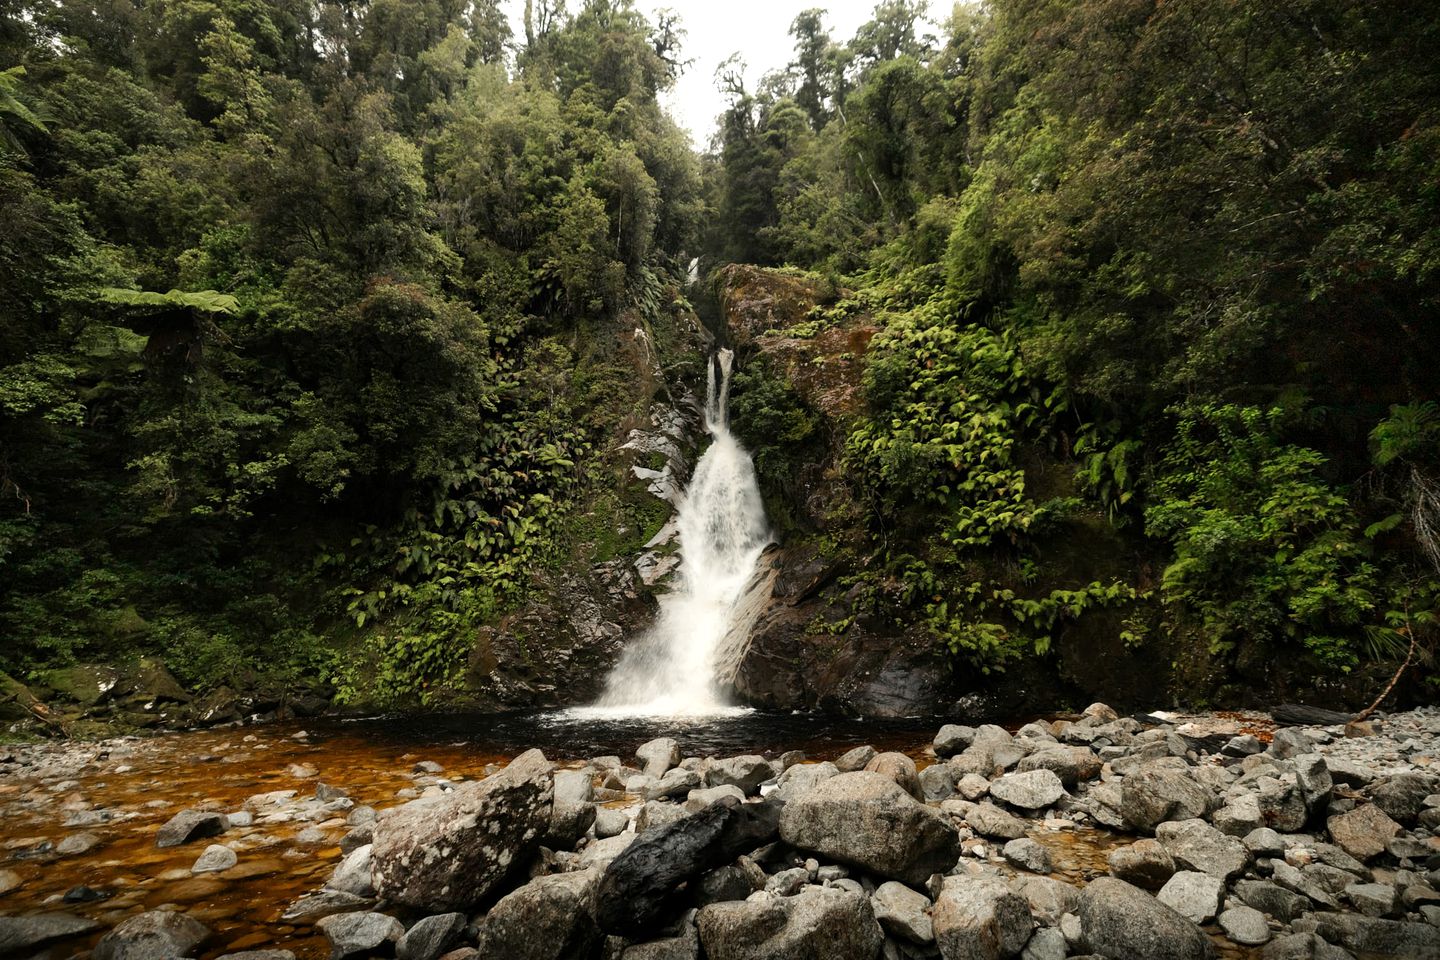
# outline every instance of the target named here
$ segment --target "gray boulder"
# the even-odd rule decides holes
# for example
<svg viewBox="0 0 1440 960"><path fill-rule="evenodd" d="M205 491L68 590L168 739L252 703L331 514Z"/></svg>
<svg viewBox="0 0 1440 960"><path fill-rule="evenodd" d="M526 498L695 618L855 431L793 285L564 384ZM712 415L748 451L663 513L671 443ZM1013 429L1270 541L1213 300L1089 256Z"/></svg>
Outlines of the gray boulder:
<svg viewBox="0 0 1440 960"><path fill-rule="evenodd" d="M1263 913L1287 923L1297 918L1311 907L1308 899L1271 881L1255 880L1242 880L1236 884L1235 891L1240 900Z"/></svg>
<svg viewBox="0 0 1440 960"><path fill-rule="evenodd" d="M678 744L674 739L662 737L654 739L637 748L635 755L641 766L642 772L648 776L659 778L667 771L680 763L680 752Z"/></svg>
<svg viewBox="0 0 1440 960"><path fill-rule="evenodd" d="M319 921L316 926L326 937L331 946L331 960L342 960L349 957L361 957L376 953L391 953L406 932L404 926L394 918L380 913L366 912L330 916Z"/></svg>
<svg viewBox="0 0 1440 960"><path fill-rule="evenodd" d="M1090 749L1082 747L1068 747L1057 745L1052 747L1046 747L1021 759L1016 767L1019 772L1024 773L1040 770L1049 770L1057 775L1065 788L1073 788L1079 783L1099 778L1103 763Z"/></svg>
<svg viewBox="0 0 1440 960"><path fill-rule="evenodd" d="M707 960L870 960L880 953L884 938L868 897L861 893L832 888L810 887L793 897L775 897L762 893L749 900L718 903L703 907L696 916L700 942Z"/></svg>
<svg viewBox="0 0 1440 960"><path fill-rule="evenodd" d="M930 913L931 903L928 897L896 881L887 881L879 886L872 896L872 905L876 918L887 933L919 945L931 943L935 940Z"/></svg>
<svg viewBox="0 0 1440 960"><path fill-rule="evenodd" d="M1202 820L1185 820L1158 825L1155 836L1179 867L1208 874L1226 880L1232 880L1241 875L1250 863L1250 854L1242 840L1223 834Z"/></svg>
<svg viewBox="0 0 1440 960"><path fill-rule="evenodd" d="M1002 849L1002 854L1006 861L1023 869L1042 874L1050 873L1053 868L1050 854L1047 848L1037 841L1027 838L1020 838L1007 842Z"/></svg>
<svg viewBox="0 0 1440 960"><path fill-rule="evenodd" d="M1215 917L1221 908L1225 893L1225 884L1220 880L1207 874L1191 871L1179 871L1171 878L1157 894L1157 899L1195 923L1205 923Z"/></svg>
<svg viewBox="0 0 1440 960"><path fill-rule="evenodd" d="M553 775L553 789L551 818L546 842L562 848L570 848L587 832L595 820L596 812L592 775L586 770L557 770Z"/></svg>
<svg viewBox="0 0 1440 960"><path fill-rule="evenodd" d="M537 877L504 897L486 914L480 929L480 955L511 960L569 960L588 957L597 951L604 938L592 911L592 894L598 877L594 870Z"/></svg>
<svg viewBox="0 0 1440 960"><path fill-rule="evenodd" d="M1078 908L1084 938L1090 950L1113 960L1210 960L1215 953L1211 940L1193 922L1138 888L1117 879L1101 877L1093 881L1082 891Z"/></svg>
<svg viewBox="0 0 1440 960"><path fill-rule="evenodd" d="M922 803L927 799L921 787L915 762L905 755L897 752L885 752L878 754L868 762L864 770L880 773L890 777L910 795Z"/></svg>
<svg viewBox="0 0 1440 960"><path fill-rule="evenodd" d="M1141 839L1130 845L1116 848L1108 854L1108 865L1111 875L1130 884L1149 890L1159 890L1177 872L1175 862L1163 845L1155 839Z"/></svg>
<svg viewBox="0 0 1440 960"><path fill-rule="evenodd" d="M1150 762L1125 777L1121 789L1121 814L1131 829L1151 834L1159 824L1169 821L1204 817L1210 810L1214 800L1213 792L1199 783L1187 770Z"/></svg>
<svg viewBox="0 0 1440 960"><path fill-rule="evenodd" d="M228 847L216 844L208 846L197 859L191 868L191 872L197 874L215 872L222 872L235 866L238 862L238 855Z"/></svg>
<svg viewBox="0 0 1440 960"><path fill-rule="evenodd" d="M959 860L959 836L946 818L911 797L893 779L878 772L862 771L831 777L807 793L787 802L780 818L780 836L789 844L846 864L861 867L887 878L920 885L932 874L947 872Z"/></svg>
<svg viewBox="0 0 1440 960"><path fill-rule="evenodd" d="M467 910L481 903L519 860L531 853L550 826L552 799L551 765L537 749L518 756L501 771L479 782L461 784L434 802L407 804L375 824L372 862L376 888L382 897L396 903L433 911Z"/></svg>
<svg viewBox="0 0 1440 960"><path fill-rule="evenodd" d="M827 761L815 764L805 763L792 765L778 778L775 796L788 800L803 794L821 782L839 774L841 770L833 763Z"/></svg>
<svg viewBox="0 0 1440 960"><path fill-rule="evenodd" d="M1038 769L1027 772L1008 774L990 783L990 796L1015 807L1027 810L1039 810L1051 806L1067 794L1059 776L1049 769Z"/></svg>
<svg viewBox="0 0 1440 960"><path fill-rule="evenodd" d="M1262 960L1355 960L1348 951L1330 944L1313 933L1298 933L1276 939L1267 944L1261 954Z"/></svg>
<svg viewBox="0 0 1440 960"><path fill-rule="evenodd" d="M103 937L97 944L92 954L93 960L168 960L172 958L188 956L210 936L211 931L202 923L181 913L166 911L149 911L126 919Z"/></svg>
<svg viewBox="0 0 1440 960"><path fill-rule="evenodd" d="M988 802L983 802L975 805L965 816L966 823L979 834L988 838L1010 840L1026 836L1026 827L1024 821Z"/></svg>
<svg viewBox="0 0 1440 960"><path fill-rule="evenodd" d="M415 923L398 942L395 953L398 960L437 960L460 942L467 920L463 913L448 913L423 918Z"/></svg>
<svg viewBox="0 0 1440 960"><path fill-rule="evenodd" d="M217 836L226 831L228 824L223 814L201 811L182 811L169 819L159 830L156 837L156 846L162 848L181 845L195 840Z"/></svg>
<svg viewBox="0 0 1440 960"><path fill-rule="evenodd" d="M355 849L341 861L326 884L327 889L340 891L364 898L374 897L376 893L372 872L373 860L373 845L365 845Z"/></svg>
<svg viewBox="0 0 1440 960"><path fill-rule="evenodd" d="M1246 906L1237 906L1225 910L1219 914L1218 923L1229 939L1236 943L1247 946L1258 946L1270 941L1271 931L1264 915L1256 909Z"/></svg>
<svg viewBox="0 0 1440 960"><path fill-rule="evenodd" d="M289 924L314 924L323 918L339 914L365 911L376 905L373 899L339 891L323 890L317 893L307 895L291 903L281 916L281 922Z"/></svg>
<svg viewBox="0 0 1440 960"><path fill-rule="evenodd" d="M1028 901L1000 880L988 877L950 876L945 879L932 911L934 934L944 960L1000 960L1018 955L1030 937L1033 925Z"/></svg>
<svg viewBox="0 0 1440 960"><path fill-rule="evenodd" d="M692 791L704 787L704 779L699 771L678 767L670 770L657 780L647 781L640 793L647 800L686 796Z"/></svg>
<svg viewBox="0 0 1440 960"><path fill-rule="evenodd" d="M1313 926L1313 932L1324 939L1360 955L1426 958L1440 957L1440 929L1427 923L1383 919L1348 913L1323 912L1310 914L1294 925L1298 931L1303 924Z"/></svg>
<svg viewBox="0 0 1440 960"><path fill-rule="evenodd" d="M775 776L775 771L770 762L757 755L744 755L715 761L711 764L706 774L706 782L709 787L735 786L746 794L754 794L761 784Z"/></svg>
<svg viewBox="0 0 1440 960"><path fill-rule="evenodd" d="M1387 843L1401 832L1401 827L1375 803L1361 805L1349 812L1330 817L1327 822L1327 829L1335 844L1351 856L1361 861L1368 861L1385 852Z"/></svg>
<svg viewBox="0 0 1440 960"><path fill-rule="evenodd" d="M974 740L976 731L973 727L951 724L943 725L933 741L933 747L937 756L943 759L959 754L969 747Z"/></svg>
<svg viewBox="0 0 1440 960"><path fill-rule="evenodd" d="M834 762L835 767L842 773L862 771L870 761L878 754L873 746L863 745L851 749L837 758Z"/></svg>
<svg viewBox="0 0 1440 960"><path fill-rule="evenodd" d="M935 802L943 801L956 793L956 778L954 772L947 764L937 763L929 766L919 772L918 778L924 801Z"/></svg>
<svg viewBox="0 0 1440 960"><path fill-rule="evenodd" d="M0 956L20 955L27 956L41 948L91 933L101 928L101 924L91 919L63 913L43 913L20 916L0 916Z"/></svg>
<svg viewBox="0 0 1440 960"><path fill-rule="evenodd" d="M1430 775L1417 773L1401 773L1372 783L1366 791L1372 802L1402 826L1413 826L1425 804L1425 798L1440 789L1440 781Z"/></svg>

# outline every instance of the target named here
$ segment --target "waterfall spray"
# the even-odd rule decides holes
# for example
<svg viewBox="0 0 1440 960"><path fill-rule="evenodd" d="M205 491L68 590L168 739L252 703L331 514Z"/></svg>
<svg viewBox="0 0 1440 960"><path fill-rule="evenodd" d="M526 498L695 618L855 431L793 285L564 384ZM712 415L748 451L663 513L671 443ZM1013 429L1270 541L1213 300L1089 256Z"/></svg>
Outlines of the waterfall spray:
<svg viewBox="0 0 1440 960"><path fill-rule="evenodd" d="M677 589L661 598L656 624L628 647L616 667L595 710L610 714L666 715L715 714L729 709L715 679L715 654L732 623L735 608L770 538L752 460L729 431L728 400L734 352L721 348L709 361L704 419L714 441L698 462L677 514L681 562Z"/></svg>

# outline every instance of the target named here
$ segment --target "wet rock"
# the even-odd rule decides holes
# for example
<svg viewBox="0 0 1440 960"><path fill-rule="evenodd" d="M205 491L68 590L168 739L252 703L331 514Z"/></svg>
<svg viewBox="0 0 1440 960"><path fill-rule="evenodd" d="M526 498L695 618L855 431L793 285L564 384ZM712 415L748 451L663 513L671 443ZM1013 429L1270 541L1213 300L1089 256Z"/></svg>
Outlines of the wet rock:
<svg viewBox="0 0 1440 960"><path fill-rule="evenodd" d="M837 960L841 958L874 958L880 951L884 938L868 897L863 894L832 888L810 887L793 897L778 898L758 893L753 900L712 904L702 908L697 916L699 938L707 960Z"/></svg>
<svg viewBox="0 0 1440 960"><path fill-rule="evenodd" d="M990 784L990 796L1018 808L1029 810L1038 810L1051 806L1067 793L1058 775L1049 769L1038 769L1029 772L1008 774Z"/></svg>
<svg viewBox="0 0 1440 960"><path fill-rule="evenodd" d="M375 896L376 892L372 874L373 864L373 845L365 845L354 850L341 861L326 884L327 889L348 893L358 897L366 898Z"/></svg>
<svg viewBox="0 0 1440 960"><path fill-rule="evenodd" d="M214 837L223 833L228 825L226 818L221 814L209 812L187 810L176 814L158 830L155 847L164 848L181 845L199 839Z"/></svg>
<svg viewBox="0 0 1440 960"><path fill-rule="evenodd" d="M22 877L17 873L11 869L0 868L0 896L3 896L22 885L24 881Z"/></svg>
<svg viewBox="0 0 1440 960"><path fill-rule="evenodd" d="M887 881L879 886L872 896L872 907L876 918L887 933L920 945L931 943L935 940L930 913L931 905L929 898L896 881Z"/></svg>
<svg viewBox="0 0 1440 960"><path fill-rule="evenodd" d="M827 780L805 794L787 802L780 819L780 835L787 843L842 863L862 867L887 878L920 885L933 873L948 871L960 857L956 831L946 819L910 796L892 779L880 773L863 771L843 774Z"/></svg>
<svg viewBox="0 0 1440 960"><path fill-rule="evenodd" d="M504 897L487 913L481 928L479 940L481 955L518 960L568 960L587 957L596 951L603 940L603 935L592 911L592 897L598 870L538 877Z"/></svg>
<svg viewBox="0 0 1440 960"><path fill-rule="evenodd" d="M1162 888L1156 896L1159 901L1196 923L1204 923L1214 918L1221 908L1225 892L1225 884L1220 880L1207 874L1190 871L1179 871Z"/></svg>
<svg viewBox="0 0 1440 960"><path fill-rule="evenodd" d="M377 823L374 831L373 866L376 890L387 900L434 911L469 909L484 900L518 860L533 850L551 822L552 788L549 763L538 750L531 750L512 761L505 769L479 782L463 783L442 798L424 804L407 804Z"/></svg>
<svg viewBox="0 0 1440 960"><path fill-rule="evenodd" d="M85 885L78 885L66 891L62 899L66 903L91 903L103 901L113 897L113 892L106 890L98 890Z"/></svg>
<svg viewBox="0 0 1440 960"><path fill-rule="evenodd" d="M726 786L735 786L747 794L752 794L758 789L760 784L774 777L774 770L770 763L759 755L746 755L716 761L711 764L706 774L706 782L709 787Z"/></svg>
<svg viewBox="0 0 1440 960"><path fill-rule="evenodd" d="M1224 834L1199 819L1160 824L1156 831L1156 838L1179 867L1212 875L1223 880L1232 880L1241 875L1249 865L1251 855L1241 840Z"/></svg>
<svg viewBox="0 0 1440 960"><path fill-rule="evenodd" d="M1330 817L1326 823L1331 839L1348 854L1362 861L1368 861L1385 852L1387 842L1400 833L1401 827L1375 803L1362 805L1347 813Z"/></svg>
<svg viewBox="0 0 1440 960"><path fill-rule="evenodd" d="M1249 946L1258 946L1270 941L1271 932L1264 915L1257 910L1247 906L1239 906L1227 909L1219 914L1218 923L1229 939L1238 944Z"/></svg>
<svg viewBox="0 0 1440 960"><path fill-rule="evenodd" d="M287 775L296 779L309 779L319 776L319 771L313 764L305 763L295 763L287 766L286 771Z"/></svg>
<svg viewBox="0 0 1440 960"><path fill-rule="evenodd" d="M608 866L596 890L596 918L605 932L637 938L655 930L680 885L730 861L742 854L774 840L781 815L778 802L743 804L726 798L690 816L640 836Z"/></svg>
<svg viewBox="0 0 1440 960"><path fill-rule="evenodd" d="M862 745L847 751L834 761L834 765L840 773L861 772L878 753L872 746Z"/></svg>
<svg viewBox="0 0 1440 960"><path fill-rule="evenodd" d="M322 802L328 802L339 799L344 799L349 797L349 793L346 789L324 783L317 784L315 793L316 799Z"/></svg>
<svg viewBox="0 0 1440 960"><path fill-rule="evenodd" d="M976 732L973 727L950 724L943 725L933 741L933 747L937 756L943 759L956 755L962 752L972 744Z"/></svg>
<svg viewBox="0 0 1440 960"><path fill-rule="evenodd" d="M1108 856L1109 871L1115 877L1130 884L1149 890L1159 890L1173 876L1177 869L1174 860L1159 841L1151 839L1141 839L1130 845L1112 850Z"/></svg>
<svg viewBox="0 0 1440 960"><path fill-rule="evenodd" d="M1053 869L1050 855L1048 849L1037 841L1027 838L1020 838L1007 842L1002 849L1002 854L1007 862L1023 869L1042 874L1049 873Z"/></svg>
<svg viewBox="0 0 1440 960"><path fill-rule="evenodd" d="M150 911L126 919L99 940L92 954L93 960L163 960L188 956L210 936L210 930L202 923L181 913L164 911Z"/></svg>
<svg viewBox="0 0 1440 960"><path fill-rule="evenodd" d="M642 771L648 776L659 778L666 772L679 764L681 758L678 744L674 739L662 737L654 739L637 748L635 756L640 763Z"/></svg>
<svg viewBox="0 0 1440 960"><path fill-rule="evenodd" d="M391 953L405 934L405 927L395 918L383 914L368 912L329 916L319 921L315 926L325 935L331 946L331 960L382 953Z"/></svg>
<svg viewBox="0 0 1440 960"><path fill-rule="evenodd" d="M88 934L101 928L101 924L91 919L63 913L43 913L21 916L0 916L0 956L28 956L44 947Z"/></svg>
<svg viewBox="0 0 1440 960"><path fill-rule="evenodd" d="M1169 821L1204 817L1209 811L1214 798L1212 791L1197 782L1188 770L1151 763L1143 766L1125 778L1121 788L1120 813L1131 829L1152 834L1160 824Z"/></svg>
<svg viewBox="0 0 1440 960"><path fill-rule="evenodd" d="M965 815L965 820L977 833L988 838L1010 840L1024 837L1026 833L1025 822L990 803L978 803Z"/></svg>
<svg viewBox="0 0 1440 960"><path fill-rule="evenodd" d="M238 862L238 856L231 848L221 845L209 845L197 859L191 867L191 872L196 874L225 871L235 866Z"/></svg>
<svg viewBox="0 0 1440 960"><path fill-rule="evenodd" d="M1091 951L1114 960L1208 960L1214 956L1214 949L1209 939L1193 922L1138 888L1113 878L1097 878L1081 892L1077 913L1080 918L1085 941Z"/></svg>
<svg viewBox="0 0 1440 960"><path fill-rule="evenodd" d="M587 770L557 770L553 776L552 812L547 842L560 847L571 848L589 829L594 822L596 814L592 776Z"/></svg>
<svg viewBox="0 0 1440 960"><path fill-rule="evenodd" d="M986 877L946 876L932 911L933 930L943 958L947 960L997 960L1018 955L1031 936L1032 920L1027 900L997 879Z"/></svg>
<svg viewBox="0 0 1440 960"><path fill-rule="evenodd" d="M313 924L327 917L340 914L364 911L374 906L374 900L343 892L327 890L305 896L293 902L280 917L282 923L303 924Z"/></svg>

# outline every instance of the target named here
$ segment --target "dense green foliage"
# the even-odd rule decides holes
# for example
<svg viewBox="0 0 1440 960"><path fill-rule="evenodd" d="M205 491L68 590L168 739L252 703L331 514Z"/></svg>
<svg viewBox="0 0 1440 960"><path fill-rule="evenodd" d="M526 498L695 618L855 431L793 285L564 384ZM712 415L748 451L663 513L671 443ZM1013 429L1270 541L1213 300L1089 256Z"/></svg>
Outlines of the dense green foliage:
<svg viewBox="0 0 1440 960"><path fill-rule="evenodd" d="M817 10L795 20L795 61L748 92L727 72L731 103L718 136L710 248L717 257L808 267L851 289L848 310L869 312L881 329L867 356L865 413L849 422L845 453L854 499L866 509L858 578L881 613L924 620L953 651L984 670L1049 647L1086 608L1110 607L1129 643L1161 635L1210 653L1238 684L1276 689L1294 678L1334 676L1402 652L1413 635L1433 645L1440 445L1433 398L1440 394L1440 165L1440 19L1427 3L1101 0L994 0L936 11L940 36L928 36L922 5L888 1L848 44L831 39ZM1060 559L1099 526L1133 544L1122 574ZM1073 483L1054 483L1055 464L1068 467Z"/></svg>
<svg viewBox="0 0 1440 960"><path fill-rule="evenodd" d="M187 683L238 683L259 671L333 675L347 693L413 701L463 663L473 629L522 596L534 567L563 547L564 519L596 472L588 457L630 411L605 358L622 333L665 318L678 258L700 219L699 161L656 99L677 75L675 23L650 24L627 0L532 4L524 43L517 43L497 2L242 2L238 0L15 0L0 12L0 493L0 669L20 673L71 660L161 653Z"/></svg>

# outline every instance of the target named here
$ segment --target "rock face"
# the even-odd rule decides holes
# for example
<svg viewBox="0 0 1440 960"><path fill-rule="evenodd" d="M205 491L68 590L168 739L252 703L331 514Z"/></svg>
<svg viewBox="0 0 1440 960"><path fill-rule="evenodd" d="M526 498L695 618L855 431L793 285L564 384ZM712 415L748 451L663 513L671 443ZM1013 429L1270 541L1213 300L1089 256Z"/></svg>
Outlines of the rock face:
<svg viewBox="0 0 1440 960"><path fill-rule="evenodd" d="M826 779L812 790L788 802L780 818L780 835L788 844L913 885L923 884L931 874L948 871L959 860L959 838L949 822L930 808L918 802L888 776L877 772L859 771Z"/></svg>
<svg viewBox="0 0 1440 960"><path fill-rule="evenodd" d="M519 960L566 960L588 957L599 947L603 937L591 910L591 892L597 879L594 870L545 876L533 880L502 898L484 917L480 938L482 956Z"/></svg>
<svg viewBox="0 0 1440 960"><path fill-rule="evenodd" d="M678 886L775 839L781 815L779 803L739 803L732 797L719 800L694 814L646 833L632 843L609 864L595 892L596 917L602 930L638 939L655 930Z"/></svg>
<svg viewBox="0 0 1440 960"><path fill-rule="evenodd" d="M211 931L200 922L183 914L164 911L151 911L126 919L101 939L92 954L95 960L167 960L188 955L209 937Z"/></svg>
<svg viewBox="0 0 1440 960"><path fill-rule="evenodd" d="M1031 934L1032 920L1028 901L996 878L947 877L932 912L934 934L944 960L998 960L1016 956L1024 947Z"/></svg>
<svg viewBox="0 0 1440 960"><path fill-rule="evenodd" d="M700 942L707 960L863 960L870 960L878 955L885 940L868 898L862 893L832 888L809 887L794 897L774 897L762 893L752 900L717 903L702 908L697 917Z"/></svg>
<svg viewBox="0 0 1440 960"><path fill-rule="evenodd" d="M376 887L381 896L397 903L438 911L470 909L485 899L516 862L531 851L550 825L552 798L550 764L538 750L531 750L514 759L505 769L479 782L463 784L433 803L408 805L375 824L372 863Z"/></svg>
<svg viewBox="0 0 1440 960"><path fill-rule="evenodd" d="M1138 888L1113 878L1099 878L1090 883L1081 893L1078 911L1086 944L1091 952L1115 960L1208 960L1214 956L1214 949L1208 938L1194 923Z"/></svg>

